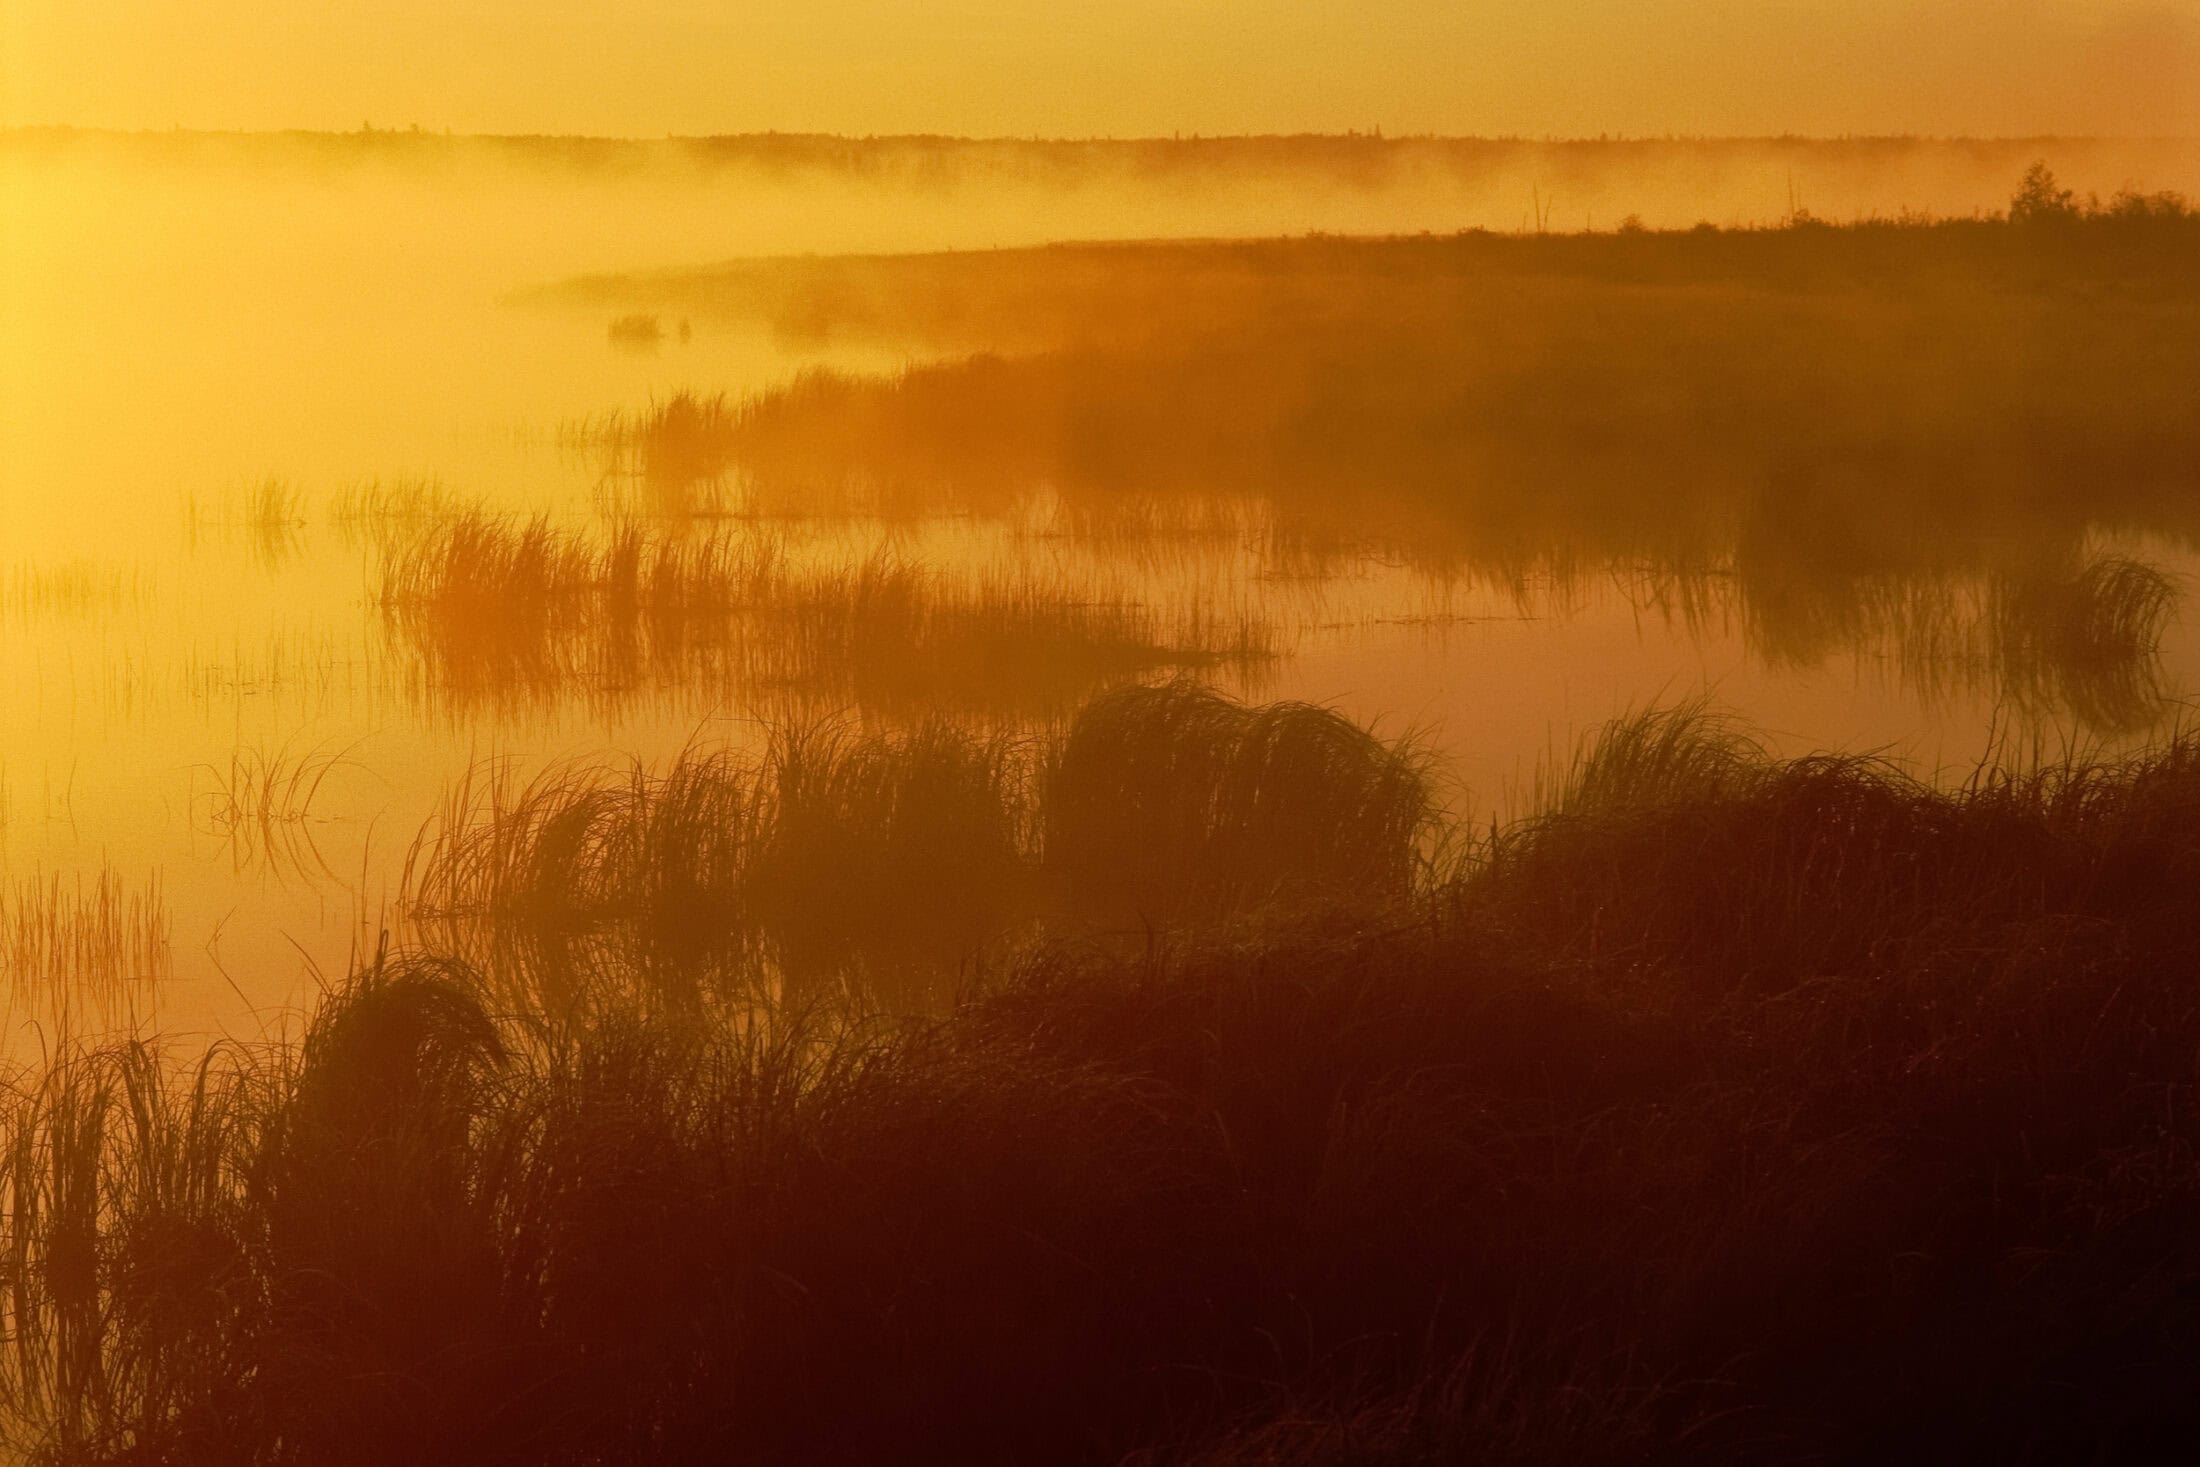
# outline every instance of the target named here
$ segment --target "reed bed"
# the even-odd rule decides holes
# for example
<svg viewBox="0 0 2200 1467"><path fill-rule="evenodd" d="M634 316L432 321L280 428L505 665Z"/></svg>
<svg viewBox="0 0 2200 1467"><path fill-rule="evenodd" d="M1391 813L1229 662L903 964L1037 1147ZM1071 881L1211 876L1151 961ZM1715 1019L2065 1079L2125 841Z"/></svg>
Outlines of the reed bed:
<svg viewBox="0 0 2200 1467"><path fill-rule="evenodd" d="M620 1005L639 991L680 1012L728 1012L787 997L938 1008L975 961L1044 930L1095 935L1191 920L1213 921L1283 901L1408 902L1436 820L1430 775L1416 746L1379 740L1333 712L1295 703L1249 708L1191 683L1123 688L1090 702L1059 738L1008 739L933 722L896 735L862 735L832 723L782 726L759 753L693 747L663 769L562 765L519 785L505 766L486 766L460 785L409 855L402 887L404 909L430 945L520 981L506 995L515 1007L555 1015L601 1007L592 977L618 974Z"/></svg>
<svg viewBox="0 0 2200 1467"><path fill-rule="evenodd" d="M2076 714L2101 732L2132 732L2156 716L2147 635L2084 626L2088 615L2160 623L2156 592L2083 566L2104 534L2191 546L2200 532L2188 487L2200 431L2191 336L2195 216L2182 204L2135 200L2051 223L1984 220L1510 240L1491 236L1096 246L874 259L760 261L631 283L652 306L716 308L771 325L787 315L932 354L897 372L804 374L756 396L680 395L603 425L597 439L632 483L703 484L719 512L1023 517L1047 505L1053 528L1099 546L1145 537L1249 536L1264 574L1314 578L1379 560L1495 582L1524 569L1631 576L1644 562L1711 575L1762 656L1814 665L1842 652L1870 659L1928 687ZM1256 507L1241 532L1228 526L1235 506Z"/></svg>
<svg viewBox="0 0 2200 1467"><path fill-rule="evenodd" d="M309 517L305 492L285 479L272 477L227 489L212 503L201 501L195 493L186 496L184 506L186 541L194 547L208 527L221 532L226 538L244 543L264 569L278 569L296 556L302 548Z"/></svg>
<svg viewBox="0 0 2200 1467"><path fill-rule="evenodd" d="M2158 657L2161 639L2183 600L2179 583L2157 566L2122 556L2096 555L2064 574L2038 574L1996 585L1989 614L1990 660L2005 691L2022 706L2071 708L2090 726L2108 731L2140 727L2160 716L2166 700Z"/></svg>
<svg viewBox="0 0 2200 1467"><path fill-rule="evenodd" d="M607 338L613 345L633 349L653 350L660 344L665 334L662 322L656 314L647 312L631 312L614 317L607 326Z"/></svg>
<svg viewBox="0 0 2200 1467"><path fill-rule="evenodd" d="M476 705L573 690L603 694L692 683L871 709L964 708L1026 712L1067 707L1099 686L1170 669L1259 666L1273 656L1272 633L1249 612L1219 611L1196 599L1156 609L1121 589L1026 573L957 575L875 554L852 565L801 564L780 539L729 530L688 537L657 535L629 522L600 535L558 529L541 517L526 521L473 513L437 525L382 558L372 594L393 645L414 657L430 687L458 705Z"/></svg>
<svg viewBox="0 0 2200 1467"><path fill-rule="evenodd" d="M23 563L0 576L0 608L18 617L51 616L84 617L143 606L152 599L155 582L151 573L142 567L80 559L54 564Z"/></svg>
<svg viewBox="0 0 2200 1467"><path fill-rule="evenodd" d="M449 956L383 954L330 994L299 1039L224 1048L193 1062L137 1046L65 1051L20 1075L0 1105L0 1419L15 1450L49 1463L757 1462L1386 1463L1878 1462L1891 1452L2037 1461L2183 1457L2200 1438L2186 1348L2200 1326L2200 1113L2196 1093L2200 745L2178 736L2126 761L1985 766L1956 788L1931 789L1868 759L1775 760L1704 709L1623 719L1553 777L1542 809L1414 877L1411 901L1297 900L1124 943L1054 940L1000 955L943 1015L880 1024L775 1003L761 1021L708 1022L639 988L576 1025L509 1008L494 974ZM783 743L769 766L690 755L686 776L522 790L503 837L480 826L445 889L505 900L690 925L675 878L759 901L827 933L884 900L1033 838L991 814L1004 770L1069 762L938 731L898 744L827 731ZM1175 752L1140 767L1187 807L1247 786L1193 769L1218 728L1251 772L1280 768L1275 744L1352 742L1299 712L1206 707L1183 688L1101 710L1087 736ZM1322 753L1286 845L1317 864L1348 778ZM1288 806L1281 786L1250 800L1275 829Z"/></svg>
<svg viewBox="0 0 2200 1467"><path fill-rule="evenodd" d="M53 995L78 991L98 999L123 994L140 985L158 983L172 975L171 923L156 875L141 886L128 885L113 869L103 868L88 882L80 875L66 881L60 873L16 878L0 888L0 979L14 992Z"/></svg>
<svg viewBox="0 0 2200 1467"><path fill-rule="evenodd" d="M400 477L388 480L377 479L353 485L339 492L328 506L328 521L354 543L365 543L384 553L433 524L459 519L474 506L457 491L432 477Z"/></svg>

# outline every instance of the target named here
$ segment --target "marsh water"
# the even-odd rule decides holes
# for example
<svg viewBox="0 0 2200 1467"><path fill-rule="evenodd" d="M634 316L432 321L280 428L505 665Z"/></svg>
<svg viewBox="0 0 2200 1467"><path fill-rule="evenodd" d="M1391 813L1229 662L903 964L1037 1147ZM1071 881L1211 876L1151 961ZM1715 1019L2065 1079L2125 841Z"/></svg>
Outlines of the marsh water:
<svg viewBox="0 0 2200 1467"><path fill-rule="evenodd" d="M1325 174L1322 186L1255 170L1234 190L1107 173L1067 183L971 173L945 188L851 174L724 176L517 160L326 159L17 136L0 164L0 858L12 907L57 889L161 904L168 955L156 980L134 967L100 995L44 993L22 972L11 988L16 1043L38 1043L58 1023L197 1036L266 1028L401 921L406 852L466 772L500 760L519 775L566 760L664 758L695 742L759 742L785 720L831 718L888 726L931 715L1037 729L1110 680L1192 673L1245 696L1314 699L1439 750L1455 807L1494 817L1522 807L1539 773L1606 718L1653 703L1708 699L1785 751L1874 751L1949 777L2012 746L2113 748L2155 734L2200 687L2200 627L2173 615L2122 698L2089 700L1981 670L1975 648L1927 646L1937 614L1860 616L1863 633L1785 637L1733 589L1733 567L1612 553L1599 525L1583 523L1576 557L1547 525L1536 555L1443 558L1372 538L1295 554L1254 484L1229 483L1110 519L1043 475L977 508L709 498L671 510L606 445L600 426L694 394L745 401L825 367L856 381L989 348L982 308L950 344L885 333L787 330L784 321L666 305L616 331L617 307L530 290L577 275L679 268L744 256L980 250L1074 239L1517 229L1550 175ZM1028 615L1014 668L997 641L908 670L826 676L784 659L594 659L505 687L463 683L390 613L392 543L474 510L585 541L633 523L659 543L759 546L818 575L920 575L966 599L1107 609L1144 618L1128 652L1048 651ZM1561 194L1569 228L1637 212L1656 224L1759 222L1787 207L1794 160L1736 158L1576 171ZM1819 209L1981 209L2005 193L2007 158L1825 163ZM2180 591L2200 568L2189 540L2130 518L2102 517L2083 550L2156 568ZM2142 168L2156 186L2186 185L2189 150L2074 160L2106 189ZM1939 612L1994 594L1954 574Z"/></svg>

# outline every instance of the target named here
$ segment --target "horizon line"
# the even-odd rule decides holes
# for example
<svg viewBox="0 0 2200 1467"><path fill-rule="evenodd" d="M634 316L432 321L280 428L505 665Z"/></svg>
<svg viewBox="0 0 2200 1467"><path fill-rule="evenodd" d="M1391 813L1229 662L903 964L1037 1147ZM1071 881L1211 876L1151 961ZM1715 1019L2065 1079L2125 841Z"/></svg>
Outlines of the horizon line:
<svg viewBox="0 0 2200 1467"><path fill-rule="evenodd" d="M340 139L431 139L447 141L607 143L628 144L831 141L835 142L997 145L1134 145L1306 141L1376 144L1429 143L1567 145L1624 145L1650 143L1896 143L1987 144L2046 143L2200 143L2200 133L1905 133L1901 132L1783 133L1624 133L1574 134L1387 132L1379 127L1369 130L1273 132L1186 132L1134 134L963 134L944 132L857 133L773 128L720 132L646 134L466 131L407 124L383 126L369 121L354 129L303 127L255 128L194 126L130 127L62 122L0 123L0 139L33 134L78 134L113 138Z"/></svg>

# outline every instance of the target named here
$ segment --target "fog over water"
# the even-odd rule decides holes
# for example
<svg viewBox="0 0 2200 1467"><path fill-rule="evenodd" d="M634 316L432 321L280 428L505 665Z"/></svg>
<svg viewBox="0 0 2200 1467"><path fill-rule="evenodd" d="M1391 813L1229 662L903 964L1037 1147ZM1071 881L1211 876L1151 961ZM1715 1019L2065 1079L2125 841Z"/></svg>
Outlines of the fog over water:
<svg viewBox="0 0 2200 1467"><path fill-rule="evenodd" d="M663 758L695 740L760 741L766 720L839 714L878 727L910 721L913 698L1012 730L1056 725L1081 690L1184 671L1260 697L1308 698L1423 734L1443 753L1461 810L1515 809L1545 762L1617 711L1704 696L1763 729L1785 751L1887 749L1925 770L1958 769L1996 747L2141 739L2200 687L2200 628L2171 617L2145 677L2143 718L1980 666L1985 653L1916 651L1926 621L1988 616L2022 556L1981 554L1936 603L1907 579L1848 631L1800 638L1731 567L1619 566L1610 536L1543 528L1514 575L1483 545L1443 557L1373 540L1291 557L1277 547L1320 517L1270 504L1261 470L1096 531L1077 465L1018 447L1014 423L944 446L902 427L875 443L1027 483L983 508L804 504L781 459L770 512L708 499L675 514L622 456L618 429L686 393L744 403L827 368L841 381L890 385L905 368L999 351L1009 377L940 388L979 420L1028 387L1029 357L1093 344L1047 340L985 294L986 262L953 279L968 305L952 341L925 323L790 329L802 280L770 275L761 301L731 306L676 272L748 257L1003 250L1058 241L1288 236L1662 229L1994 211L2037 156L2080 192L2200 188L2200 144L2167 142L1481 144L1244 140L1062 145L764 139L688 143L14 132L0 149L0 850L8 882L156 884L172 920L173 978L79 1003L73 1022L191 1034L258 1027L395 925L405 853L454 782L485 759ZM654 544L770 547L769 608L741 648L605 650L583 625L508 689L466 686L432 618L405 615L401 547L426 529L389 509L408 484L453 516L468 506L601 547L625 524ZM884 586L924 611L899 683L791 633ZM2119 510L2077 548L2158 568L2181 594L2200 565L2179 525ZM1135 350L1191 335L1197 300L1160 292ZM805 426L790 407L789 442L811 432L877 478L852 419ZM1077 622L1073 652L1035 652L1062 605L1114 609ZM722 480L773 489L753 439L735 439ZM48 1024L53 1005L18 987L17 1017ZM558 281L651 276L657 283L575 291ZM1552 493L1547 518L1560 527L1577 499Z"/></svg>

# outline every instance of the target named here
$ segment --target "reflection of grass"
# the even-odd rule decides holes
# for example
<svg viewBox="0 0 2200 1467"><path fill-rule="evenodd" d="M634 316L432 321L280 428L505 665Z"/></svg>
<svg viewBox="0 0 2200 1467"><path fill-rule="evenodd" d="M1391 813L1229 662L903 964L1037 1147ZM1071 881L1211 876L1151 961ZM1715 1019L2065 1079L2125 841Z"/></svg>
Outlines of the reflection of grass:
<svg viewBox="0 0 2200 1467"><path fill-rule="evenodd" d="M2025 713L2069 713L2088 731L2111 734L2135 731L2167 715L2159 655L2161 637L2181 598L2176 579L2155 565L2096 551L2062 564L2033 564L1960 574L1866 574L1820 581L1754 571L1742 619L1753 650L1776 666L1807 667L1842 649L1882 659L1909 685L1929 696L1988 694Z"/></svg>
<svg viewBox="0 0 2200 1467"><path fill-rule="evenodd" d="M1061 740L1023 746L930 723L898 736L859 737L834 726L784 728L754 762L727 751L690 750L660 774L566 768L516 789L494 768L463 784L407 862L406 904L439 943L540 990L521 1003L562 1008L589 997L590 964L641 977L655 998L690 1006L754 998L782 978L811 994L823 983L939 980L986 945L1053 918L1118 925L1221 916L1284 900L1405 901L1432 816L1426 774L1411 747L1381 743L1332 712L1291 703L1251 709L1187 684L1117 690L1087 705Z"/></svg>
<svg viewBox="0 0 2200 1467"><path fill-rule="evenodd" d="M1907 622L1948 656L1891 659L1948 682L2002 680L2106 730L2125 726L2142 699L2105 687L2101 669L2143 665L2141 650L2033 625L2066 619L2032 597L1995 612L1978 597L2078 556L2105 533L2189 543L2200 531L2189 471L2200 450L2200 357L2186 348L2200 291L2200 220L2151 214L2032 230L1990 221L1514 239L1492 237L1097 246L898 258L753 262L634 287L755 317L816 316L827 331L908 343L946 355L886 374L808 373L749 399L676 398L610 433L636 474L712 483L720 508L841 513L972 512L1013 518L1044 502L1054 526L1092 544L1122 546L1141 534L1225 536L1231 506L1271 575L1313 577L1374 557L1493 582L1698 569L1727 578L1751 644L1781 661L1815 662L1839 650L1869 651Z"/></svg>
<svg viewBox="0 0 2200 1467"><path fill-rule="evenodd" d="M282 479L272 477L224 493L215 505L203 504L194 494L185 498L186 535L195 543L202 529L210 525L244 542L263 566L275 570L291 559L303 545L302 532L307 521L305 496L301 490Z"/></svg>
<svg viewBox="0 0 2200 1467"><path fill-rule="evenodd" d="M378 479L353 486L339 493L329 508L329 520L349 536L382 547L433 524L461 516L469 507L462 497L435 478L398 478L386 481Z"/></svg>
<svg viewBox="0 0 2200 1467"><path fill-rule="evenodd" d="M582 1023L498 1018L478 973L429 955L379 959L326 999L298 1043L227 1048L191 1067L139 1046L58 1054L5 1097L0 1259L11 1327L0 1382L11 1442L62 1464L146 1460L507 1461L1589 1462L1877 1460L1890 1440L1962 1457L2102 1460L2137 1438L2177 1459L2200 1435L2185 1378L2199 1299L2200 1121L2192 1107L2200 933L2200 744L2174 739L2125 764L1993 770L1939 792L1866 759L1772 760L1699 711L1623 722L1588 750L1547 809L1487 837L1405 908L1380 896L1121 944L1050 944L1000 962L949 1017L842 1026L789 1005L703 1025L616 979ZM576 893L631 921L689 923L689 879L777 906L806 931L953 916L956 891L1017 840L993 818L993 747L939 732L937 746L830 740L781 755L789 790L743 775L737 797L643 784L596 804L567 788L488 863L542 889L550 923ZM1178 774L1217 714L1177 692L1153 722L1175 731L1135 788L1192 825L1220 785ZM1331 829L1337 787L1309 791L1308 829ZM779 882L749 877L790 819ZM1239 709L1232 726L1312 727ZM754 821L755 797L802 812Z"/></svg>
<svg viewBox="0 0 2200 1467"><path fill-rule="evenodd" d="M25 563L0 575L0 607L19 616L50 615L83 616L144 604L150 597L153 579L144 568L78 559L54 564Z"/></svg>
<svg viewBox="0 0 2200 1467"><path fill-rule="evenodd" d="M1060 706L1097 686L1159 669L1258 663L1270 654L1266 629L1247 617L1218 613L1199 600L1148 608L1122 589L1030 575L955 575L874 556L850 567L796 564L778 541L732 531L691 537L653 535L629 523L600 536L558 530L544 520L518 521L471 513L434 526L383 558L374 595L397 642L416 656L433 687L452 700L492 704L560 689L609 696L638 687L692 682L906 710L928 704L1005 709Z"/></svg>
<svg viewBox="0 0 2200 1467"><path fill-rule="evenodd" d="M226 771L213 766L198 766L193 779L203 774L210 788L193 794L193 820L220 836L240 870L250 867L278 876L331 876L312 835L316 800L329 775L349 763L348 752L317 748L295 751L286 746L271 751L256 745L235 748Z"/></svg>
<svg viewBox="0 0 2200 1467"><path fill-rule="evenodd" d="M88 886L81 877L66 885L58 873L44 879L19 878L0 890L0 977L11 987L63 995L75 989L94 997L117 994L135 982L164 980L171 973L170 926L157 877L141 890L129 890L112 870L103 869Z"/></svg>
<svg viewBox="0 0 2200 1467"><path fill-rule="evenodd" d="M2157 655L2162 635L2180 600L2178 584L2157 567L2121 556L2095 556L2067 575L2039 574L1998 585L1990 610L1991 656L2005 689L2022 702L2075 709L2091 727L2112 730L2141 726L2161 715L2163 699Z"/></svg>

